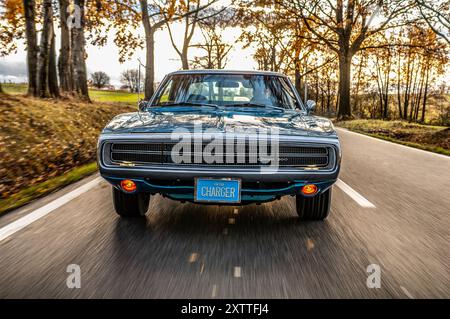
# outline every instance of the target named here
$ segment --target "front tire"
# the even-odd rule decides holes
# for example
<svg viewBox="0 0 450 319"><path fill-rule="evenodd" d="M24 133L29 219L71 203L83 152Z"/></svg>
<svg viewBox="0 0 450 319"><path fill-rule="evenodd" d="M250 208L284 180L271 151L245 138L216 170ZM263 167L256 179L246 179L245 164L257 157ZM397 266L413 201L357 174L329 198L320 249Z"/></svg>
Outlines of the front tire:
<svg viewBox="0 0 450 319"><path fill-rule="evenodd" d="M150 194L143 193L127 194L117 188L113 187L113 200L114 206L116 213L122 217L137 217L144 216L147 211L149 206Z"/></svg>
<svg viewBox="0 0 450 319"><path fill-rule="evenodd" d="M331 198L331 188L321 194L311 197L305 197L300 194L296 195L296 209L300 220L324 220L328 215L330 210Z"/></svg>

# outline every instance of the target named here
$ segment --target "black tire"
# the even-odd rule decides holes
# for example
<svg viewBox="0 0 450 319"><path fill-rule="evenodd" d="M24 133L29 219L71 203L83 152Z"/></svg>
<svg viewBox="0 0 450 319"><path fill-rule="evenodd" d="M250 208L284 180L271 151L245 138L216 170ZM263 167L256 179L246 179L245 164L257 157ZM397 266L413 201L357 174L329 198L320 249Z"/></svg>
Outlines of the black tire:
<svg viewBox="0 0 450 319"><path fill-rule="evenodd" d="M324 220L328 215L330 210L331 198L331 188L325 192L319 195L312 197L305 197L300 194L296 195L296 209L300 220Z"/></svg>
<svg viewBox="0 0 450 319"><path fill-rule="evenodd" d="M117 214L123 217L138 217L145 216L149 206L150 194L142 193L131 194L127 194L118 189L113 186L113 197L114 207Z"/></svg>

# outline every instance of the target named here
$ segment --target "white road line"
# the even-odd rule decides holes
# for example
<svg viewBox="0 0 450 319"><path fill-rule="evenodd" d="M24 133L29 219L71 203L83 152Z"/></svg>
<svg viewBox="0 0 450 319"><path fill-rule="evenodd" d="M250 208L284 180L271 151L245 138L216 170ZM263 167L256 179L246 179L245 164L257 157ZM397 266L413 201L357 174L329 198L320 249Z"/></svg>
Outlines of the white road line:
<svg viewBox="0 0 450 319"><path fill-rule="evenodd" d="M401 286L400 287L404 293L408 296L409 299L415 299L413 295L412 297L412 295L405 287Z"/></svg>
<svg viewBox="0 0 450 319"><path fill-rule="evenodd" d="M217 296L217 286L215 283L212 288L212 298L216 298Z"/></svg>
<svg viewBox="0 0 450 319"><path fill-rule="evenodd" d="M242 274L242 272L241 267L234 267L234 272L233 276L236 278L240 278Z"/></svg>
<svg viewBox="0 0 450 319"><path fill-rule="evenodd" d="M424 150L397 143L392 142L378 138L363 134L351 131L347 129L339 127L335 127L338 131L341 130L351 134L360 136L375 140L376 141L389 144L392 145L397 146L408 149L409 150L418 152L447 159L448 160L450 160L450 156L445 155L436 153L429 151Z"/></svg>
<svg viewBox="0 0 450 319"><path fill-rule="evenodd" d="M376 208L374 204L373 204L353 189L348 185L341 180L339 178L336 183L336 186L340 188L343 191L355 201L362 207L369 208Z"/></svg>
<svg viewBox="0 0 450 319"><path fill-rule="evenodd" d="M68 193L49 203L36 210L13 222L0 229L0 242L22 229L60 207L77 197L95 187L102 179L101 177L98 177L93 180Z"/></svg>

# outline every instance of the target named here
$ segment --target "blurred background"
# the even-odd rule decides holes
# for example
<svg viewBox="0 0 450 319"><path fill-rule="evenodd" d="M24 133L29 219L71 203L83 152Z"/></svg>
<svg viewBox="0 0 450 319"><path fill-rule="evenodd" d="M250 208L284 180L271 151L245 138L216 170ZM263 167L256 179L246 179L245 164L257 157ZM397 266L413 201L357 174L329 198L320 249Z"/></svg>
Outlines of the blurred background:
<svg viewBox="0 0 450 319"><path fill-rule="evenodd" d="M0 149L0 192L2 201L19 191L94 161L96 137L103 125L116 114L135 110L139 90L142 98L148 99L165 74L171 71L190 68L271 70L288 74L303 97L317 101L316 113L338 120L336 125L449 155L450 74L449 69L449 2L412 0L390 1L250 1L232 0L146 1L50 1L2 0L0 5L1 35L0 81L2 94ZM80 176L95 168L87 166ZM336 14L338 6L343 15Z"/></svg>
<svg viewBox="0 0 450 319"><path fill-rule="evenodd" d="M165 75L172 71L183 69L212 69L263 70L280 72L288 75L303 98L317 102L315 114L331 118L336 126L377 138L448 156L450 152L450 1L446 0L265 0L114 0L0 0L0 214L10 211L96 172L96 142L101 129L117 114L136 111L139 98L148 100ZM303 234L308 252L315 246L310 238L320 238L321 230L333 233L335 228L306 226L307 235ZM391 195L385 211L395 207L400 197L405 201L405 212L429 205L422 203L415 206L402 195ZM431 172L437 176L447 176L450 171L446 161L434 162L419 158L416 163L426 163L440 169ZM448 272L448 258L436 252L441 284L445 283L443 273ZM401 152L387 148L381 151L399 155L376 165L391 165L408 156ZM372 150L368 143L353 140L346 145L360 145L359 151ZM273 211L260 210L263 226ZM200 224L205 223L211 215L201 215L193 218ZM412 172L418 165L407 165L398 173ZM448 183L442 180L440 191L448 196ZM136 225L117 225L120 234ZM434 209L449 212L445 200ZM250 225L254 218L244 214L244 225ZM162 221L169 220L180 227L184 226L167 215ZM432 223L445 225L440 214ZM449 234L444 231L434 243L438 243ZM327 256L339 261L332 248ZM354 161L364 161L356 151ZM445 295L446 289L441 286L438 295ZM275 231L284 228L285 224L277 224ZM431 233L437 230L430 226L425 233ZM411 239L407 243L414 246L419 244ZM359 180L363 174L359 172L353 179ZM282 262L279 269L290 270ZM283 251L284 247L278 245L273 249ZM297 230L291 230L293 236L298 236ZM249 230L242 227L242 236ZM406 180L398 185L409 185ZM343 235L340 229L335 236ZM351 249L341 243L343 249Z"/></svg>

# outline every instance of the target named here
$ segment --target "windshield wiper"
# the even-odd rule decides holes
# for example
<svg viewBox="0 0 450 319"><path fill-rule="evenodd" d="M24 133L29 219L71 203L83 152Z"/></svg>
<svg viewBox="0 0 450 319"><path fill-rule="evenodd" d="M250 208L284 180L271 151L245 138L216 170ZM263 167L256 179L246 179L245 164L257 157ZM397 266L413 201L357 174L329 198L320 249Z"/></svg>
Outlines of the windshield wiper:
<svg viewBox="0 0 450 319"><path fill-rule="evenodd" d="M286 109L285 108L269 105L261 104L257 103L247 102L248 103L243 103L229 104L225 106L230 107L241 107L239 106L246 107L256 107L273 109L283 111L283 113Z"/></svg>
<svg viewBox="0 0 450 319"><path fill-rule="evenodd" d="M218 109L220 108L218 105L214 104L203 103L195 102L178 102L176 103L170 103L162 105L161 105L162 107L171 106L181 106L185 105L190 106L204 106L218 108Z"/></svg>

